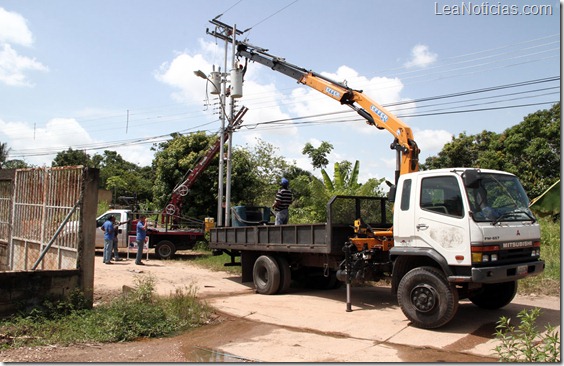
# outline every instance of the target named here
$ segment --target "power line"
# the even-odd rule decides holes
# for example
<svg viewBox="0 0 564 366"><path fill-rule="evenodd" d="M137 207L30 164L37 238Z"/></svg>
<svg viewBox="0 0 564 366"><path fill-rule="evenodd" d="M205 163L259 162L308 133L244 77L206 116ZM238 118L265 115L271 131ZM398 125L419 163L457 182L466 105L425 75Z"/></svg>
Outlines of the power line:
<svg viewBox="0 0 564 366"><path fill-rule="evenodd" d="M267 20L278 14L284 10L299 1L297 0L296 0L291 3L276 11L272 14L268 16L262 20L250 27L248 30L250 30L259 25L263 23Z"/></svg>
<svg viewBox="0 0 564 366"><path fill-rule="evenodd" d="M383 106L387 108L409 104L426 102L434 100L453 98L475 94L483 93L544 83L558 81L561 77L547 77L543 78L465 91L435 96L420 98L408 101L385 104ZM275 128L284 125L307 125L350 122L352 120L343 120L332 122L328 120L327 117L334 116L341 114L353 114L353 111L347 110L313 115L259 122L252 125L243 125L248 129L254 129L260 126L271 126ZM458 113L467 113L491 110L514 108L537 105L552 104L556 102L543 102L518 105L468 109L457 111L452 109L506 102L512 99L495 101L458 106L447 109L442 109L420 113L397 115L398 118L417 117ZM167 134L138 139L130 139L94 144L87 144L76 147L80 150L101 150L121 146L161 142L170 139L170 134L175 133L186 133L191 130L183 130ZM59 152L62 148L49 148L45 150L37 149L12 150L10 155L19 157L49 155ZM470 101L497 98L504 96L535 92L542 89L510 93L494 96L459 101L450 103L464 103ZM193 128L204 127L216 121L201 124ZM325 120L307 121L307 119L319 118L321 117L326 118ZM529 98L542 96L545 94L529 96ZM417 108L424 108L429 106L422 105ZM356 117L354 121L363 120ZM545 89L554 89L555 88L543 88Z"/></svg>

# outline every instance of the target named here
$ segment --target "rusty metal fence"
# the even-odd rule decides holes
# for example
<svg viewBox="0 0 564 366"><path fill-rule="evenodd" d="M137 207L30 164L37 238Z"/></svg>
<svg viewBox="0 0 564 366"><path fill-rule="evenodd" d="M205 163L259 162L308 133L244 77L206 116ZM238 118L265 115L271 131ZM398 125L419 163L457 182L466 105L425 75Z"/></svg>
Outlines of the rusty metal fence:
<svg viewBox="0 0 564 366"><path fill-rule="evenodd" d="M79 219L82 196L83 180L83 167L57 167L20 170L16 171L12 194L13 200L10 221L7 226L4 221L0 221L0 238L7 231L6 235L10 237L9 231L11 227L11 238L9 242L9 262L11 270L22 270L39 269L48 270L77 268L77 254L79 239ZM5 188L0 185L0 210L4 210L4 198L8 193L4 194Z"/></svg>
<svg viewBox="0 0 564 366"><path fill-rule="evenodd" d="M12 184L10 180L0 180L0 247L4 249L2 252L4 254L8 252L6 248L8 247L10 237L11 219L12 195ZM2 259L0 268L5 268L6 265L8 265L7 261L3 260Z"/></svg>

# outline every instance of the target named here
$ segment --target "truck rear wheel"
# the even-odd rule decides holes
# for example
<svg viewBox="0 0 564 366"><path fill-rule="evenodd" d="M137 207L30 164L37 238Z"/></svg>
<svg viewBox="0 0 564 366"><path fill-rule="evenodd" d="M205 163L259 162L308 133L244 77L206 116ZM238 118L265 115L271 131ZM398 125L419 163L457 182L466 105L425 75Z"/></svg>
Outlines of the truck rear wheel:
<svg viewBox="0 0 564 366"><path fill-rule="evenodd" d="M163 259L168 259L172 258L176 250L176 249L173 243L167 240L162 240L157 244L155 248L155 252L158 258Z"/></svg>
<svg viewBox="0 0 564 366"><path fill-rule="evenodd" d="M477 306L484 309L494 310L505 306L511 302L515 296L517 291L517 281L513 281L509 282L492 284L486 284L475 294L469 296L470 301Z"/></svg>
<svg viewBox="0 0 564 366"><path fill-rule="evenodd" d="M291 269L288 262L286 258L282 256L277 256L276 259L280 272L280 284L277 293L286 293L290 287L291 283Z"/></svg>
<svg viewBox="0 0 564 366"><path fill-rule="evenodd" d="M253 280L257 293L268 295L274 294L279 290L281 274L280 275L280 270L276 261L272 256L262 255L255 261L253 268Z"/></svg>
<svg viewBox="0 0 564 366"><path fill-rule="evenodd" d="M417 327L427 329L437 328L449 322L454 316L458 308L458 293L454 285L451 285L439 269L432 267L421 267L410 270L400 281L397 294L398 302L405 316Z"/></svg>

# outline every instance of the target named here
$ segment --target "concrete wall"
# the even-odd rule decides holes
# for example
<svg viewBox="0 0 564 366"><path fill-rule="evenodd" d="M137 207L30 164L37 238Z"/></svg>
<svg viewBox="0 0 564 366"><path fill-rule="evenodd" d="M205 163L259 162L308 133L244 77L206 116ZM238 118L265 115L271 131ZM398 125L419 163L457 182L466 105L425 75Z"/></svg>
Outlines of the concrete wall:
<svg viewBox="0 0 564 366"><path fill-rule="evenodd" d="M74 289L79 288L81 275L79 270L59 270L57 271L24 271L0 273L0 316L5 316L13 313L18 310L28 310L39 305L46 299L63 299Z"/></svg>

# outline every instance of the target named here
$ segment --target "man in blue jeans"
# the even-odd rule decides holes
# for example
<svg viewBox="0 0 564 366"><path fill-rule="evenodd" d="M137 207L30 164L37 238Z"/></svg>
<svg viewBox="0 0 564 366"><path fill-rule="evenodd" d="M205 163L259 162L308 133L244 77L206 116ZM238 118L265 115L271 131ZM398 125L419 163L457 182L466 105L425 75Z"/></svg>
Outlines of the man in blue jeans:
<svg viewBox="0 0 564 366"><path fill-rule="evenodd" d="M136 231L136 240L138 247L135 264L138 265L143 265L145 264L141 261L143 253L145 239L147 234L147 228L146 217L145 215L141 215L137 224Z"/></svg>
<svg viewBox="0 0 564 366"><path fill-rule="evenodd" d="M115 217L111 215L104 223L101 228L104 232L104 239L103 262L106 264L111 264L111 258L113 247L114 231L114 227Z"/></svg>

